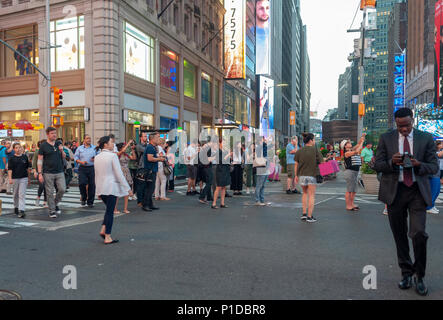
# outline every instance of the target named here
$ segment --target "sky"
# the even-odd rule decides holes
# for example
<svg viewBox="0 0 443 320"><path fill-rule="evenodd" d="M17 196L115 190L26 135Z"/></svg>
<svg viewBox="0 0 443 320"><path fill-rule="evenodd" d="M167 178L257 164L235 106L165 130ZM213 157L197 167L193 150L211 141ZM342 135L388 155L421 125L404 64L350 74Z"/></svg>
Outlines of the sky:
<svg viewBox="0 0 443 320"><path fill-rule="evenodd" d="M359 37L359 33L346 33L351 24L357 8L360 4L360 0L300 0L301 12L303 22L307 27L308 51L310 57L311 67L311 111L318 111L318 118L323 119L328 109L337 107L338 103L338 79L340 74L344 73L346 67L350 65L347 58L353 50L353 39ZM352 29L359 29L362 19L362 14L358 10Z"/></svg>

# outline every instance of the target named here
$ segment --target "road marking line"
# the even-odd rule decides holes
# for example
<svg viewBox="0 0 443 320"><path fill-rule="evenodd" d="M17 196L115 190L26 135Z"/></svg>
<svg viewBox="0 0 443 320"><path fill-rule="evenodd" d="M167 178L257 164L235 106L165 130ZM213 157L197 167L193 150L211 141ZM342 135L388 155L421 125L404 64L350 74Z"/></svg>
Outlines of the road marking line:
<svg viewBox="0 0 443 320"><path fill-rule="evenodd" d="M7 232L1 232L0 230L0 236L3 235L10 234Z"/></svg>
<svg viewBox="0 0 443 320"><path fill-rule="evenodd" d="M328 201L331 200L335 199L335 197L330 197L330 198L320 201L316 203L315 202L315 206Z"/></svg>
<svg viewBox="0 0 443 320"><path fill-rule="evenodd" d="M15 222L14 224L23 226L28 227L32 226L37 225L37 223L25 222Z"/></svg>

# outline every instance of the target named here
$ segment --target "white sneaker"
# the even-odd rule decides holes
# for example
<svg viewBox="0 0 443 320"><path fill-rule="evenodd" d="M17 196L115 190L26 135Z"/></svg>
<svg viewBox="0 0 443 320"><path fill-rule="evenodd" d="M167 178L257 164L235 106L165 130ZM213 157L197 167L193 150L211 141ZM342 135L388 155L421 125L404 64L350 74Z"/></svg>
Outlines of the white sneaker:
<svg viewBox="0 0 443 320"><path fill-rule="evenodd" d="M388 211L386 207L383 212L383 215L388 215Z"/></svg>
<svg viewBox="0 0 443 320"><path fill-rule="evenodd" d="M38 198L36 198L35 205L37 207L41 206L40 205L40 199Z"/></svg>
<svg viewBox="0 0 443 320"><path fill-rule="evenodd" d="M438 198L434 201L436 202L434 203L441 204L443 203L443 200L442 200Z"/></svg>
<svg viewBox="0 0 443 320"><path fill-rule="evenodd" d="M434 207L429 210L427 210L427 213L430 214L439 214L439 210L435 207Z"/></svg>

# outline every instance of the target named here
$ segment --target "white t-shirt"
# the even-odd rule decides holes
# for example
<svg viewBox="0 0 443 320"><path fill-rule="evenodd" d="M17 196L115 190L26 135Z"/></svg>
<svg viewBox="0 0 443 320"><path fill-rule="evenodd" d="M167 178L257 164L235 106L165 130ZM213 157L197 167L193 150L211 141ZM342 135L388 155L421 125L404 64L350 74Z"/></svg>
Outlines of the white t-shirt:
<svg viewBox="0 0 443 320"><path fill-rule="evenodd" d="M187 165L191 165L195 164L195 160L197 153L197 152L196 148L190 145L186 148L184 153L185 159L185 164ZM191 159L188 159L189 158Z"/></svg>

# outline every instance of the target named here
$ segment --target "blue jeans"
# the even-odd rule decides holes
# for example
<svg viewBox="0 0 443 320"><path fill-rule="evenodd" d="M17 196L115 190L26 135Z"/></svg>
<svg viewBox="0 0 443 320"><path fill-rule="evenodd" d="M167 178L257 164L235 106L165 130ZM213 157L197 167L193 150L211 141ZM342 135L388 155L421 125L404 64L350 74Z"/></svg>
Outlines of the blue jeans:
<svg viewBox="0 0 443 320"><path fill-rule="evenodd" d="M114 210L116 206L117 197L112 195L101 195L101 200L105 203L106 209L104 220L102 224L103 225L104 225L106 229L105 233L109 235L111 234L113 224L114 214Z"/></svg>
<svg viewBox="0 0 443 320"><path fill-rule="evenodd" d="M431 177L430 180L431 189L432 199L432 206L425 209L429 210L435 206L435 201L439 195L440 193L441 184L440 179L439 177Z"/></svg>
<svg viewBox="0 0 443 320"><path fill-rule="evenodd" d="M256 181L255 196L256 202L259 202L264 203L264 196L265 184L267 180L268 176L266 175L257 175L256 177Z"/></svg>

